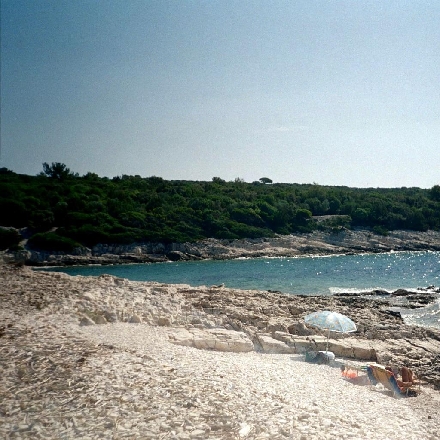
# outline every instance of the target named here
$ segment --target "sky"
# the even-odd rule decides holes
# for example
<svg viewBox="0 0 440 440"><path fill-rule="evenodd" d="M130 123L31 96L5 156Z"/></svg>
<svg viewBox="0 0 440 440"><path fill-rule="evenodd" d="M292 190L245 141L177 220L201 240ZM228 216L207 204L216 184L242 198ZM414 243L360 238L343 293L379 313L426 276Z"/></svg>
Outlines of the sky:
<svg viewBox="0 0 440 440"><path fill-rule="evenodd" d="M214 177L252 182L268 176L275 183L312 183L358 187L411 187L430 188L440 182L440 1L282 0L1 0L1 146L0 165L18 173L35 175L42 171L42 163L62 162L81 175L91 172L108 177L125 175L158 176L168 180L210 181Z"/></svg>

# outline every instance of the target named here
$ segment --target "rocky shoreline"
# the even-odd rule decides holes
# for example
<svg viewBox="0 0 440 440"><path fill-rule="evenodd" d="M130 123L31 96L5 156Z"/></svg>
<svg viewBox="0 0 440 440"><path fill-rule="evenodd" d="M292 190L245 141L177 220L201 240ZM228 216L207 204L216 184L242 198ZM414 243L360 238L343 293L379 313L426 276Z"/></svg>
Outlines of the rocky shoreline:
<svg viewBox="0 0 440 440"><path fill-rule="evenodd" d="M325 334L304 324L304 315L317 310L332 310L345 314L355 321L358 329L355 333L343 334L333 333L328 346L336 355L357 360L400 365L407 364L417 371L417 376L440 389L440 329L406 325L396 307L417 308L433 302L439 298L439 289L415 292L399 290L390 294L385 292L371 292L371 296L343 293L331 296L311 296L284 294L280 292L230 289L220 286L208 286L171 285L152 282L134 282L108 275L97 277L72 277L62 273L34 271L3 264L0 268L1 282L3 286L0 298L5 310L11 310L12 321L3 322L2 332L14 325L15 316L29 312L48 311L52 314L65 314L81 325L102 325L118 322L141 323L157 326L181 329L174 340L191 345L195 344L195 331L202 342L197 343L205 348L203 340L203 332L219 329L236 332L246 335L246 347L256 351L280 353L303 353L308 350L323 350L326 346ZM205 334L207 339L216 337Z"/></svg>
<svg viewBox="0 0 440 440"><path fill-rule="evenodd" d="M375 234L368 230L354 230L342 229L332 233L317 231L305 234L294 234L269 238L230 240L209 239L193 243L136 243L129 245L111 245L101 244L91 248L81 248L70 254L62 252L46 252L27 249L16 252L4 252L0 255L4 262L22 264L33 266L64 266L98 264L102 265L136 263L148 263L183 260L251 258L260 257L288 257L302 255L322 255L364 253L374 253L394 251L440 251L440 231L417 232L413 231L392 231L387 235L381 235Z"/></svg>
<svg viewBox="0 0 440 440"><path fill-rule="evenodd" d="M406 297L408 306L419 307L439 293L422 291L416 294L400 291L374 298L343 295L329 297L288 295L267 291L246 291L214 286L171 285L151 282L135 282L107 275L96 277L71 276L61 273L38 271L14 265L0 265L0 368L0 433L6 438L130 438L215 439L250 438L254 439L359 438L400 438L411 429L409 438L435 439L440 427L438 412L440 404L440 330L407 325L391 308L396 298ZM409 365L423 383L417 398L388 401L392 397L367 386L360 387L344 381L338 368L304 363L305 351L326 349L326 335L304 324L304 315L323 308L345 313L356 322L358 329L354 334L332 334L328 345L340 362L363 365L373 362L395 365ZM401 413L410 413L411 426L402 425Z"/></svg>

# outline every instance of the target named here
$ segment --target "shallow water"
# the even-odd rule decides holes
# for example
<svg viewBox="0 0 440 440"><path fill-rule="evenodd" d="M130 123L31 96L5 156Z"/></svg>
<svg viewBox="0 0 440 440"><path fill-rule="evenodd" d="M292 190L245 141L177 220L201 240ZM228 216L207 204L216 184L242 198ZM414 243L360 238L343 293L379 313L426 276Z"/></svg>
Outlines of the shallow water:
<svg viewBox="0 0 440 440"><path fill-rule="evenodd" d="M264 258L218 261L214 260L107 266L93 266L50 269L74 275L97 276L105 273L137 281L156 281L166 283L189 284L193 286L225 284L226 287L243 289L272 290L296 294L310 294L329 295L340 292L366 292L376 289L391 291L401 288L411 290L440 285L440 252L392 252L379 254L342 255L322 257ZM440 302L425 308L405 313L405 318L410 322L440 327Z"/></svg>

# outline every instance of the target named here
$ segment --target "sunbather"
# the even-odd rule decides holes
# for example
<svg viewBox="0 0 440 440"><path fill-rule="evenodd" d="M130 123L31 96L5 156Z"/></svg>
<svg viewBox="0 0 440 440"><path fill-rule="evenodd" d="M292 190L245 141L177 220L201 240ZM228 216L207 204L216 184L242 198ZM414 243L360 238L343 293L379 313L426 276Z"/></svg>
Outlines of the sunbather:
<svg viewBox="0 0 440 440"><path fill-rule="evenodd" d="M399 395L406 396L413 396L418 395L412 387L415 383L413 373L408 367L404 367L400 370L402 375L402 379L397 379L399 369L394 371L391 367L385 367L373 364L367 367L367 373L370 381L374 386L378 383L382 384L387 389L393 392L395 396Z"/></svg>
<svg viewBox="0 0 440 440"><path fill-rule="evenodd" d="M396 382L399 387L402 391L406 391L406 390L414 385L414 376L412 370L405 366L401 368L400 372L401 378L401 379L398 378L396 374L390 366L385 367L385 369L389 371L393 374L396 379Z"/></svg>

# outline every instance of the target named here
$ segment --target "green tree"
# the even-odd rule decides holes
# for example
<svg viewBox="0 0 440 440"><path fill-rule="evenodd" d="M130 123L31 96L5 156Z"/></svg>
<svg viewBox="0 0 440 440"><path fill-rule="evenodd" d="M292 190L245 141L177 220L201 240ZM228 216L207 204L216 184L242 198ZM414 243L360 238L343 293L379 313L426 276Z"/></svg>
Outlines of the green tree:
<svg viewBox="0 0 440 440"><path fill-rule="evenodd" d="M436 185L432 187L429 194L430 194L430 198L435 201L440 202L440 185Z"/></svg>
<svg viewBox="0 0 440 440"><path fill-rule="evenodd" d="M260 182L264 184L270 184L274 182L269 178L265 177L264 177L263 177L259 179Z"/></svg>
<svg viewBox="0 0 440 440"><path fill-rule="evenodd" d="M74 176L75 176L65 164L57 162L52 162L52 164L50 165L44 161L43 166L43 173L48 177L62 181L69 177Z"/></svg>

